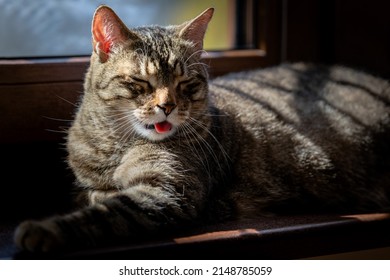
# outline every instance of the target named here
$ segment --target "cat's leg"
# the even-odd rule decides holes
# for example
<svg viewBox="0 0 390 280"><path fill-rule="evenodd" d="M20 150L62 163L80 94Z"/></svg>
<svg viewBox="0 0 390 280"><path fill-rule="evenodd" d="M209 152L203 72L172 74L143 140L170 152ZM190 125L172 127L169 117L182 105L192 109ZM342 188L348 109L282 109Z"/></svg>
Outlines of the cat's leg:
<svg viewBox="0 0 390 280"><path fill-rule="evenodd" d="M43 221L27 221L20 224L15 234L15 241L18 247L26 249L30 251L34 251L38 243L41 248L40 250L44 252L53 250L57 247L62 247L65 240L61 236L61 229L55 225L55 220L59 219L59 217L53 218ZM83 200L85 204L85 199L91 205L95 205L101 203L110 198L118 194L118 191L94 190L88 190L83 193L84 198Z"/></svg>
<svg viewBox="0 0 390 280"><path fill-rule="evenodd" d="M196 218L195 206L182 198L182 194L176 193L172 187L161 188L146 184L139 184L119 193L115 196L98 203L67 215L54 217L41 221L27 221L20 224L15 233L15 243L19 248L33 252L46 252L60 250L78 249L100 245L110 244L114 242L125 238L128 240L168 228L185 221L190 221Z"/></svg>
<svg viewBox="0 0 390 280"><path fill-rule="evenodd" d="M61 234L58 227L54 226L51 222L45 221L40 222L36 221L29 220L20 224L17 228L14 235L14 242L18 248L32 252L48 252L64 246L64 240L61 236Z"/></svg>
<svg viewBox="0 0 390 280"><path fill-rule="evenodd" d="M72 234L71 231L77 234L77 227L89 226L90 227L93 223L90 225L83 225L83 220L86 224L88 221L84 218L87 216L97 214L101 211L105 211L102 205L95 205L93 208L81 210L65 216L56 216L38 221L39 220L28 220L23 222L16 228L14 236L14 242L18 248L32 252L47 252L59 250L69 244L69 239ZM97 209L101 206L101 210ZM74 221L78 221L75 224Z"/></svg>
<svg viewBox="0 0 390 280"><path fill-rule="evenodd" d="M87 197L89 204L93 205L99 203L101 203L110 198L118 194L118 191L116 190L89 190L87 193Z"/></svg>
<svg viewBox="0 0 390 280"><path fill-rule="evenodd" d="M32 251L49 251L57 249L67 249L87 247L93 247L125 238L129 239L154 233L158 231L196 220L203 209L208 192L208 186L202 175L189 165L187 161L181 162L167 150L158 150L153 146L148 146L154 151L152 155L141 153L131 149L114 172L112 185L116 186L117 193L93 191L84 195L90 206L66 215L54 217L41 221L28 221L21 224L16 231L15 242L20 248Z"/></svg>

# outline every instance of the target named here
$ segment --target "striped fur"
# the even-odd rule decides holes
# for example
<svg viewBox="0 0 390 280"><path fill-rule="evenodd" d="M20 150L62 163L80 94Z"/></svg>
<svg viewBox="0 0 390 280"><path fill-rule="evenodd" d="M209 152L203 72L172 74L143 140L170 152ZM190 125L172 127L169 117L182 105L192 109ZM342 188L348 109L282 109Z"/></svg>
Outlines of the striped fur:
<svg viewBox="0 0 390 280"><path fill-rule="evenodd" d="M327 67L301 63L281 65L269 68L231 74L208 82L207 69L200 59L203 37L213 10L208 10L195 19L180 26L144 27L128 30L110 8L103 6L96 11L93 24L94 51L85 81L85 92L67 139L68 161L77 179L79 209L69 214L40 221L26 221L19 226L15 235L16 244L25 250L40 251L98 246L118 240L130 240L189 224L237 219L254 218L270 212L297 211L375 211L389 209L389 165L390 87L387 81L359 71L339 66Z"/></svg>

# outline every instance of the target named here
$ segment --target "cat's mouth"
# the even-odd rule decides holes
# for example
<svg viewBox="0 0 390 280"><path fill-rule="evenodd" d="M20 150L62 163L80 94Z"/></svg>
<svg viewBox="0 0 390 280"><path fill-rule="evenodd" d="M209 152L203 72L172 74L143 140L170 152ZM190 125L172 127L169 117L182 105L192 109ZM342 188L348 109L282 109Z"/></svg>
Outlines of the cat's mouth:
<svg viewBox="0 0 390 280"><path fill-rule="evenodd" d="M167 121L162 121L164 122L161 122L153 124L149 124L145 126L147 128L145 129L153 130L153 128L156 132L161 134L169 132L172 128L172 124L171 123Z"/></svg>

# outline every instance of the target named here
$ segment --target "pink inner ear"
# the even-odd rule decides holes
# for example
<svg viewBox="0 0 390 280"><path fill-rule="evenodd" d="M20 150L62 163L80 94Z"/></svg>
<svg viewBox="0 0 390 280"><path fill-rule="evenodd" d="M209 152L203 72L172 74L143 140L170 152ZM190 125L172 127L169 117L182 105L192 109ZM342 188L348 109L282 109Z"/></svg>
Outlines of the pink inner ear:
<svg viewBox="0 0 390 280"><path fill-rule="evenodd" d="M93 27L94 45L95 50L97 45L102 52L103 52L107 54L109 53L111 48L112 42L109 38L109 34L106 34L106 32L104 24L102 20L102 18L97 16L94 21Z"/></svg>

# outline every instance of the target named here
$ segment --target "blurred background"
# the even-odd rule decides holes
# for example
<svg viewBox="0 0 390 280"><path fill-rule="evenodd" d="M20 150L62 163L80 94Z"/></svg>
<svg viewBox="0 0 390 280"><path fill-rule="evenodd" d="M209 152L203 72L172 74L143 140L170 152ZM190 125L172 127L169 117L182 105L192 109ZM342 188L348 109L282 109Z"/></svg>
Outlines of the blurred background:
<svg viewBox="0 0 390 280"><path fill-rule="evenodd" d="M74 56L91 54L91 22L96 7L103 3L111 7L130 28L144 25L155 24L164 25L179 24L195 17L207 8L212 7L216 9L213 20L209 27L208 35L205 41L205 48L212 50L220 50L231 49L234 44L234 39L231 31L234 23L234 6L230 0L107 0L103 2L98 0L0 0L0 49L0 58L25 57Z"/></svg>

